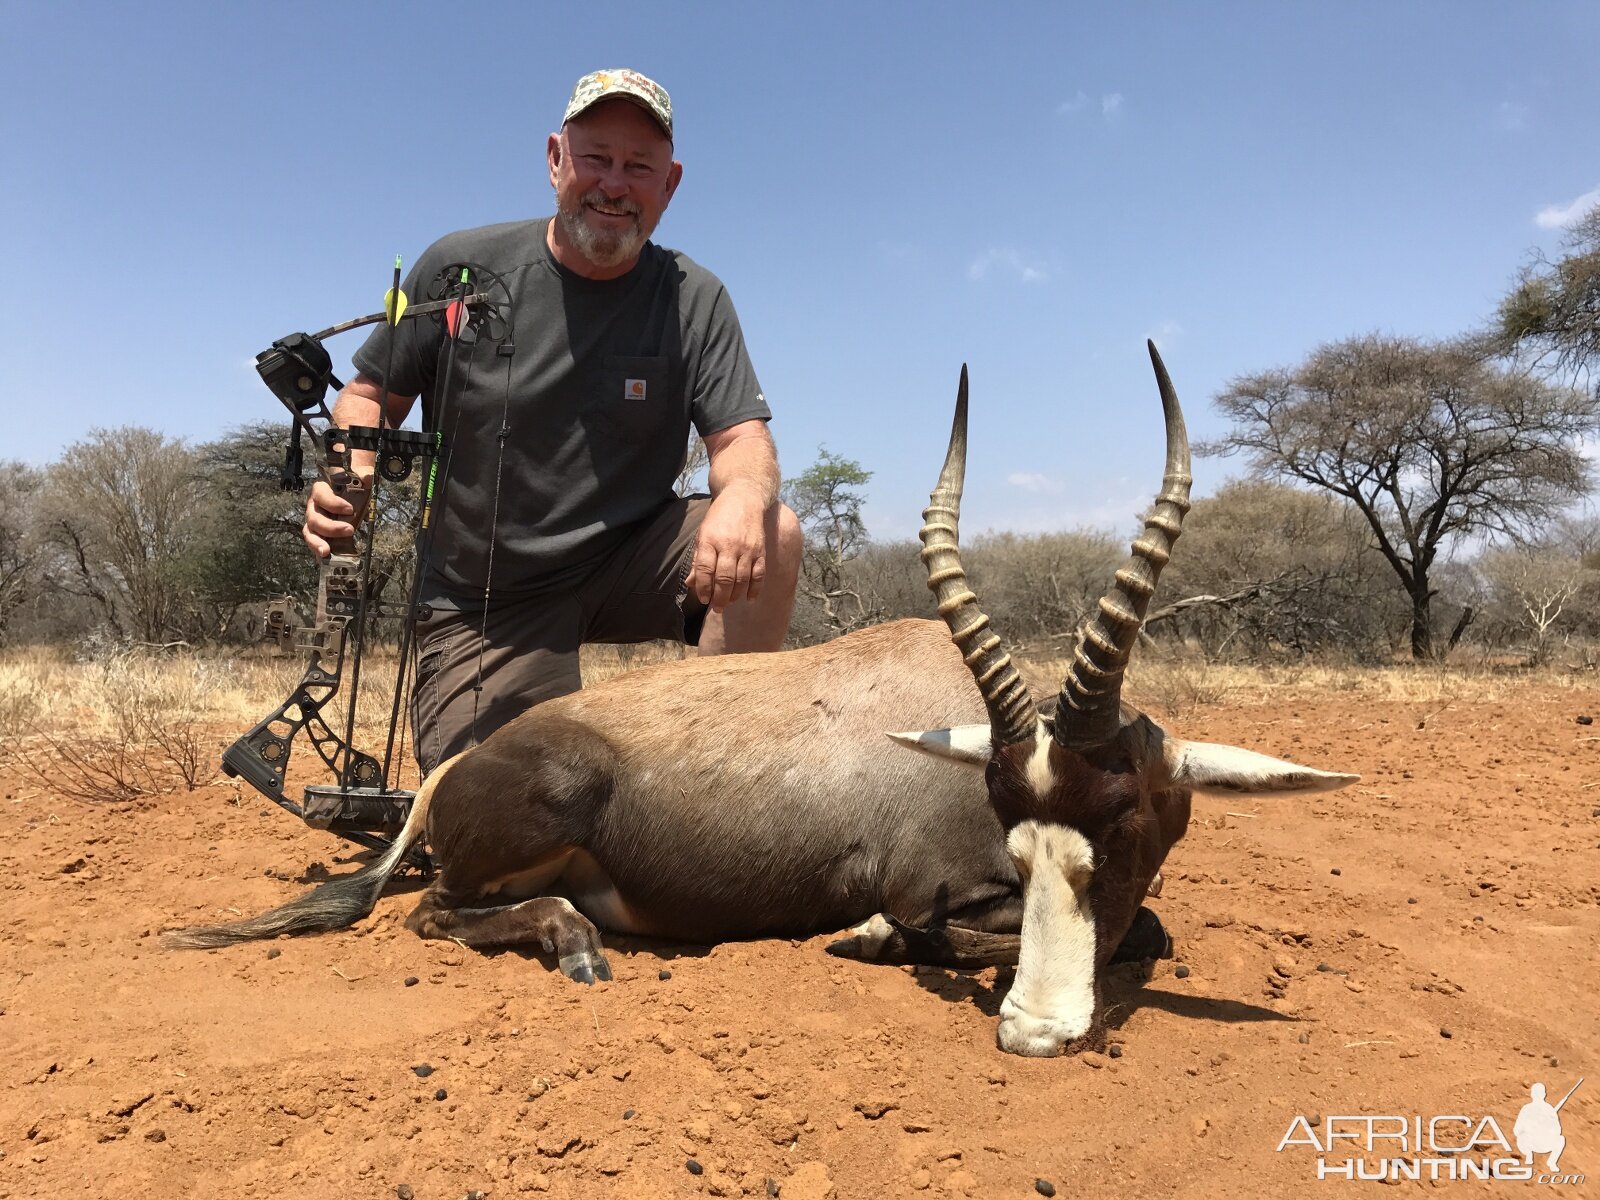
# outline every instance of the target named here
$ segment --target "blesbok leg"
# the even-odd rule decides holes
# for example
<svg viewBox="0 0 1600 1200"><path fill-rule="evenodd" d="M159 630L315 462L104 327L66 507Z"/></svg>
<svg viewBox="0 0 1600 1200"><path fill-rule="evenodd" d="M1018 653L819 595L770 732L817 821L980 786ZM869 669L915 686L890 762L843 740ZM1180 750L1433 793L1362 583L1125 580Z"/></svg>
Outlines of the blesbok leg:
<svg viewBox="0 0 1600 1200"><path fill-rule="evenodd" d="M559 968L569 979L588 984L613 978L595 925L563 897L544 896L502 906L449 908L439 904L436 892L429 888L405 924L421 937L456 940L477 949L535 945L557 956Z"/></svg>
<svg viewBox="0 0 1600 1200"><path fill-rule="evenodd" d="M827 946L828 952L837 956L894 965L915 964L972 970L991 965L1016 965L1020 949L1020 935L1007 929L1020 929L1020 899L1014 923L996 922L993 928L972 928L956 921L925 929L909 926L886 914L876 914ZM1141 961L1172 956L1172 942L1154 911L1142 906L1110 961L1114 963Z"/></svg>
<svg viewBox="0 0 1600 1200"><path fill-rule="evenodd" d="M1019 953L1022 912L1022 896L1013 894L956 909L926 929L914 927L882 912L853 927L825 948L835 956L896 965L914 964L973 969L985 966L1015 964Z"/></svg>

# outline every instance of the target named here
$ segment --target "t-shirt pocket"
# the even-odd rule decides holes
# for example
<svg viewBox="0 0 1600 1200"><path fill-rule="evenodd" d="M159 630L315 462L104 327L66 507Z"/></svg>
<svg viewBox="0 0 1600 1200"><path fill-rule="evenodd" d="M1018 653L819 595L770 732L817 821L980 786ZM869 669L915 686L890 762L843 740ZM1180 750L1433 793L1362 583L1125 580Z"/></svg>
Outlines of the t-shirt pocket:
<svg viewBox="0 0 1600 1200"><path fill-rule="evenodd" d="M673 404L669 391L668 357L664 356L606 356L601 367L593 409L609 433L624 441L641 442L652 440L668 426Z"/></svg>

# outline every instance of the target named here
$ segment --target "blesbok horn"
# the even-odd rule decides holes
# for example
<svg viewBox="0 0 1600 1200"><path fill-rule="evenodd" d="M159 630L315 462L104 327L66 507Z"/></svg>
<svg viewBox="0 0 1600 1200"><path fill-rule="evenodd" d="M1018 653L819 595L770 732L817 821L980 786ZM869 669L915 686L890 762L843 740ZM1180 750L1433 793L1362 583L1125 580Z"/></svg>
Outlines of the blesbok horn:
<svg viewBox="0 0 1600 1200"><path fill-rule="evenodd" d="M962 365L956 408L946 460L923 515L924 523L918 535L924 547L919 554L928 572L927 586L936 593L938 611L976 681L987 710L992 734L1002 744L1016 743L1035 736L1038 710L1000 638L991 630L989 618L978 607L961 564L958 545L959 511L964 482L968 399L967 365Z"/></svg>
<svg viewBox="0 0 1600 1200"><path fill-rule="evenodd" d="M1160 574L1181 531L1183 518L1189 509L1192 480L1189 446L1181 406L1153 340L1147 344L1164 408L1167 450L1162 487L1140 537L1133 544L1129 563L1116 573L1114 587L1099 601L1098 610L1082 627L1060 694L1055 720L1055 738L1066 749L1082 751L1105 745L1116 736L1120 723L1120 695L1122 680Z"/></svg>

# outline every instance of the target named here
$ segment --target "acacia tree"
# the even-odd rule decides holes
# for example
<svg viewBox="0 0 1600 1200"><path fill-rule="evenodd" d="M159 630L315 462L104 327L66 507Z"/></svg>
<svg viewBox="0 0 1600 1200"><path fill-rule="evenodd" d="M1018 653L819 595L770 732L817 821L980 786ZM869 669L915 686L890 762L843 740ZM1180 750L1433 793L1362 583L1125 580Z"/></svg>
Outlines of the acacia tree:
<svg viewBox="0 0 1600 1200"><path fill-rule="evenodd" d="M875 615L857 591L846 584L846 566L867 546L867 532L860 513L865 498L861 490L872 476L856 462L820 448L816 462L801 475L783 483L783 499L795 513L806 535L802 569L801 588L822 606L826 620L835 632L842 633L870 622Z"/></svg>
<svg viewBox="0 0 1600 1200"><path fill-rule="evenodd" d="M52 576L61 589L91 601L111 633L151 643L185 635L186 608L182 564L193 543L202 490L188 444L138 426L97 430L69 448L47 472L39 499L40 536L57 557Z"/></svg>
<svg viewBox="0 0 1600 1200"><path fill-rule="evenodd" d="M1563 506L1591 490L1591 474L1578 440L1600 429L1600 397L1509 371L1458 345L1372 334L1320 347L1298 366L1235 378L1215 401L1234 426L1230 433L1198 448L1203 455L1245 453L1258 476L1308 483L1351 501L1369 526L1376 546L1397 576L1411 602L1413 658L1432 658L1431 601L1435 593L1431 573L1441 550L1460 535L1479 533L1519 536L1555 516Z"/></svg>
<svg viewBox="0 0 1600 1200"><path fill-rule="evenodd" d="M1480 559L1478 566L1502 612L1502 619L1512 626L1525 630L1530 638L1529 665L1540 665L1547 659L1552 629L1566 614L1595 573L1585 569L1578 560L1562 554L1530 548L1506 548L1489 552Z"/></svg>
<svg viewBox="0 0 1600 1200"><path fill-rule="evenodd" d="M1497 332L1503 343L1548 359L1556 369L1578 374L1600 363L1600 205L1594 206L1578 222L1567 234L1565 256L1553 262L1542 256L1523 272L1516 286L1498 307Z"/></svg>
<svg viewBox="0 0 1600 1200"><path fill-rule="evenodd" d="M40 471L22 462L0 462L0 643L4 642L18 612L38 594L42 584L43 551L33 531L38 495L43 477Z"/></svg>

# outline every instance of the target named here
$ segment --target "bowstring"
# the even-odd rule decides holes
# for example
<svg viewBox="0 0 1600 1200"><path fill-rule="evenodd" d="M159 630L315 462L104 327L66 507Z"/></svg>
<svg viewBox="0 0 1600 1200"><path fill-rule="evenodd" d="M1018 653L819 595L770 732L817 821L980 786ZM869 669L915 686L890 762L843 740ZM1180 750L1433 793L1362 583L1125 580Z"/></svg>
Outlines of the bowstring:
<svg viewBox="0 0 1600 1200"><path fill-rule="evenodd" d="M502 423L497 436L499 445L498 449L489 541L475 679L473 687L473 706L470 733L471 745L478 745L478 725L480 700L483 689L483 670L491 594L495 545L497 541L498 516L500 505L505 450L510 431L509 420L509 408L511 373L511 356L507 353L503 394Z"/></svg>
<svg viewBox="0 0 1600 1200"><path fill-rule="evenodd" d="M415 633L416 617L423 575L432 547L438 522L445 510L445 498L451 475L449 457L456 430L452 430L449 439L442 439L446 413L452 413L459 425L461 404L451 407L451 385L454 378L457 350L466 329L470 327L466 297L473 293L464 267L459 300L461 305L459 323L454 334L449 332L447 307L442 318L449 341L439 410L431 422L435 431L435 457L429 467L430 476L421 489L422 512L428 519L419 533L405 624L403 630L382 775L383 790L388 791L389 774L398 729L400 756L404 757L407 725L398 718L407 675L415 676L420 660L420 648ZM468 354L459 390L464 394L469 384L475 355ZM433 474L442 449L446 458L443 470L438 472L438 494L431 494Z"/></svg>

